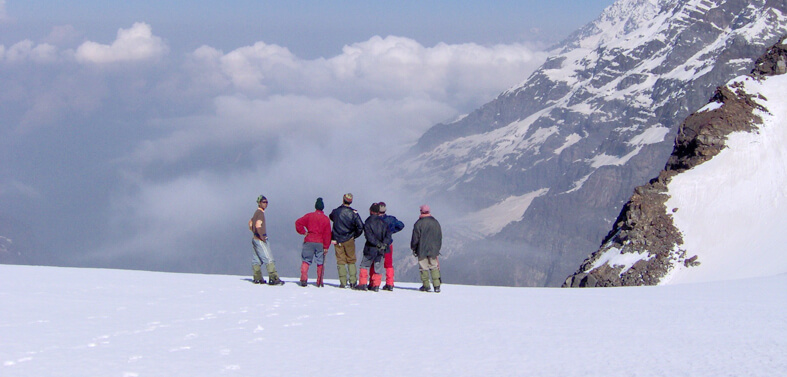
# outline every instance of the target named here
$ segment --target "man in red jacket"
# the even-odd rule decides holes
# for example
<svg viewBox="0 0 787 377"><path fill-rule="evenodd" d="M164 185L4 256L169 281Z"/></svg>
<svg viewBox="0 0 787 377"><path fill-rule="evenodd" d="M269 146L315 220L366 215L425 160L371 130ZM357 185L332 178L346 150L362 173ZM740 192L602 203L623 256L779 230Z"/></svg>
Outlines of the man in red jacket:
<svg viewBox="0 0 787 377"><path fill-rule="evenodd" d="M315 211L307 214L295 221L295 225L296 231L300 234L305 236L304 243L302 249L302 260L300 282L300 286L307 287L308 271L310 266L313 261L317 263L317 279L316 283L317 287L323 287L324 264L325 256L331 244L331 225L330 220L324 213L324 204L322 198L318 198L315 204Z"/></svg>

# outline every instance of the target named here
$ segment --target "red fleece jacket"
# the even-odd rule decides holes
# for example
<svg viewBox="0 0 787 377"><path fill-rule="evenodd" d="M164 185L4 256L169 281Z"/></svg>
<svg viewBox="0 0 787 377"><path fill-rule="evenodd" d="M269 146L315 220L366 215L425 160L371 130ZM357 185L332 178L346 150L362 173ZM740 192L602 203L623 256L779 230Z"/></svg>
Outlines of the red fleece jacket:
<svg viewBox="0 0 787 377"><path fill-rule="evenodd" d="M330 219L320 210L316 210L313 212L309 213L295 221L295 227L297 232L302 235L306 235L304 242L322 243L324 249L329 249L331 242L331 226Z"/></svg>

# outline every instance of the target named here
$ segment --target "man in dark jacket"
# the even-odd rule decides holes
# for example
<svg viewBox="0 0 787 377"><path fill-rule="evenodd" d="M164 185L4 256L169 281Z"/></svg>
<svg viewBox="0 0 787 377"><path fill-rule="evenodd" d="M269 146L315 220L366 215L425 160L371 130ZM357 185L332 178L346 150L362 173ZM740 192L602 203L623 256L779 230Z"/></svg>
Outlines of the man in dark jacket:
<svg viewBox="0 0 787 377"><path fill-rule="evenodd" d="M358 213L350 205L353 200L353 196L350 192L343 196L343 204L332 211L328 218L333 222L332 235L332 243L335 249L339 279L341 288L346 288L349 274L349 281L350 287L355 287L357 280L355 241L363 232L364 225Z"/></svg>
<svg viewBox="0 0 787 377"><path fill-rule="evenodd" d="M440 293L440 287L441 283L438 258L442 244L442 232L439 222L432 216L428 205L422 205L420 208L420 216L414 225L411 241L411 249L413 253L418 259L420 273L423 284L420 290L426 292L430 292L430 277L436 293Z"/></svg>
<svg viewBox="0 0 787 377"><path fill-rule="evenodd" d="M382 290L392 291L394 287L394 269L392 260L393 246L392 243L384 255L385 281L386 283ZM387 224L392 235L400 231L405 227L404 223L399 220L394 216L386 214L387 206L383 201L379 203L379 211L381 219Z"/></svg>
<svg viewBox="0 0 787 377"><path fill-rule="evenodd" d="M383 267L383 257L392 241L391 234L387 224L383 221L379 215L379 204L375 203L370 206L370 216L366 219L364 227L364 232L366 240L363 251L363 257L360 266L360 274L359 283L356 289L378 291L382 280L380 272ZM370 267L373 272L371 276L369 276ZM367 279L369 280L367 287Z"/></svg>

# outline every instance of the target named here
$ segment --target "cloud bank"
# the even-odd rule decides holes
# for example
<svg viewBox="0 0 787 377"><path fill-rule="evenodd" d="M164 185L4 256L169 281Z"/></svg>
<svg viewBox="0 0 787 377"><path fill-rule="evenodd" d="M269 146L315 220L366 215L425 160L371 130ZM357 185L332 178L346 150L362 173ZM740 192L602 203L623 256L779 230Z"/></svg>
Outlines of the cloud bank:
<svg viewBox="0 0 787 377"><path fill-rule="evenodd" d="M17 220L32 222L40 214L53 213L64 218L66 226L48 237L70 239L75 247L67 253L75 263L157 269L238 273L230 260L241 260L245 269L248 235L244 225L254 210L253 198L263 192L270 198L274 248L297 248L299 240L290 223L312 209L315 197L325 197L327 208L338 206L343 192L356 193L356 207L363 210L373 201L385 200L391 209L411 210L414 222L419 196L399 191L395 177L388 177L385 170L397 155L435 123L450 120L485 103L513 84L521 81L545 60L545 54L523 45L438 44L429 48L411 39L396 36L378 37L346 46L331 58L301 59L283 46L259 42L226 52L206 45L185 54L171 54L170 46L143 21L117 31L116 39L108 45L86 40L74 50L58 46L59 36L77 34L71 26L56 27L45 42L22 41L9 47L0 46L1 76L9 89L0 94L4 161L15 161L0 170L0 179L41 194L35 202L8 190L0 192L0 204L10 203ZM240 253L229 257L217 251L228 249Z"/></svg>

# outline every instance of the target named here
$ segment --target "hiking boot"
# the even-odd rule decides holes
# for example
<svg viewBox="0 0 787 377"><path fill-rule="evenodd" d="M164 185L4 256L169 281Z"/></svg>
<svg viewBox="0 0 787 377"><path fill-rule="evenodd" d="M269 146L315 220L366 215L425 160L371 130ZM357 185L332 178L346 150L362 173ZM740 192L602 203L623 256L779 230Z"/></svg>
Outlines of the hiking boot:
<svg viewBox="0 0 787 377"><path fill-rule="evenodd" d="M429 292L431 291L431 287L427 286L426 287L425 285L421 287L420 286L419 291L425 292Z"/></svg>
<svg viewBox="0 0 787 377"><path fill-rule="evenodd" d="M347 287L347 285L343 283L342 283L339 285L340 286L338 287L343 289Z"/></svg>
<svg viewBox="0 0 787 377"><path fill-rule="evenodd" d="M301 280L299 283L300 286L303 287L307 287L307 281L305 281Z"/></svg>
<svg viewBox="0 0 787 377"><path fill-rule="evenodd" d="M265 279L256 279L252 281L255 284L266 284L267 282L266 283Z"/></svg>
<svg viewBox="0 0 787 377"><path fill-rule="evenodd" d="M324 283L319 283L315 286L320 287L324 287Z"/></svg>
<svg viewBox="0 0 787 377"><path fill-rule="evenodd" d="M350 283L349 286L351 289L355 289L357 287L357 283Z"/></svg>
<svg viewBox="0 0 787 377"><path fill-rule="evenodd" d="M268 284L269 285L284 285L284 282L277 277L273 278L270 278Z"/></svg>
<svg viewBox="0 0 787 377"><path fill-rule="evenodd" d="M356 285L351 289L356 290L363 291L367 291L368 289L367 285Z"/></svg>
<svg viewBox="0 0 787 377"><path fill-rule="evenodd" d="M441 291L439 286L435 286L434 288L434 292L436 293L440 293Z"/></svg>
<svg viewBox="0 0 787 377"><path fill-rule="evenodd" d="M382 289L382 290L389 291L393 291L394 286L392 285L385 285Z"/></svg>
<svg viewBox="0 0 787 377"><path fill-rule="evenodd" d="M369 289L370 291L379 292L380 289L379 286L370 286Z"/></svg>

